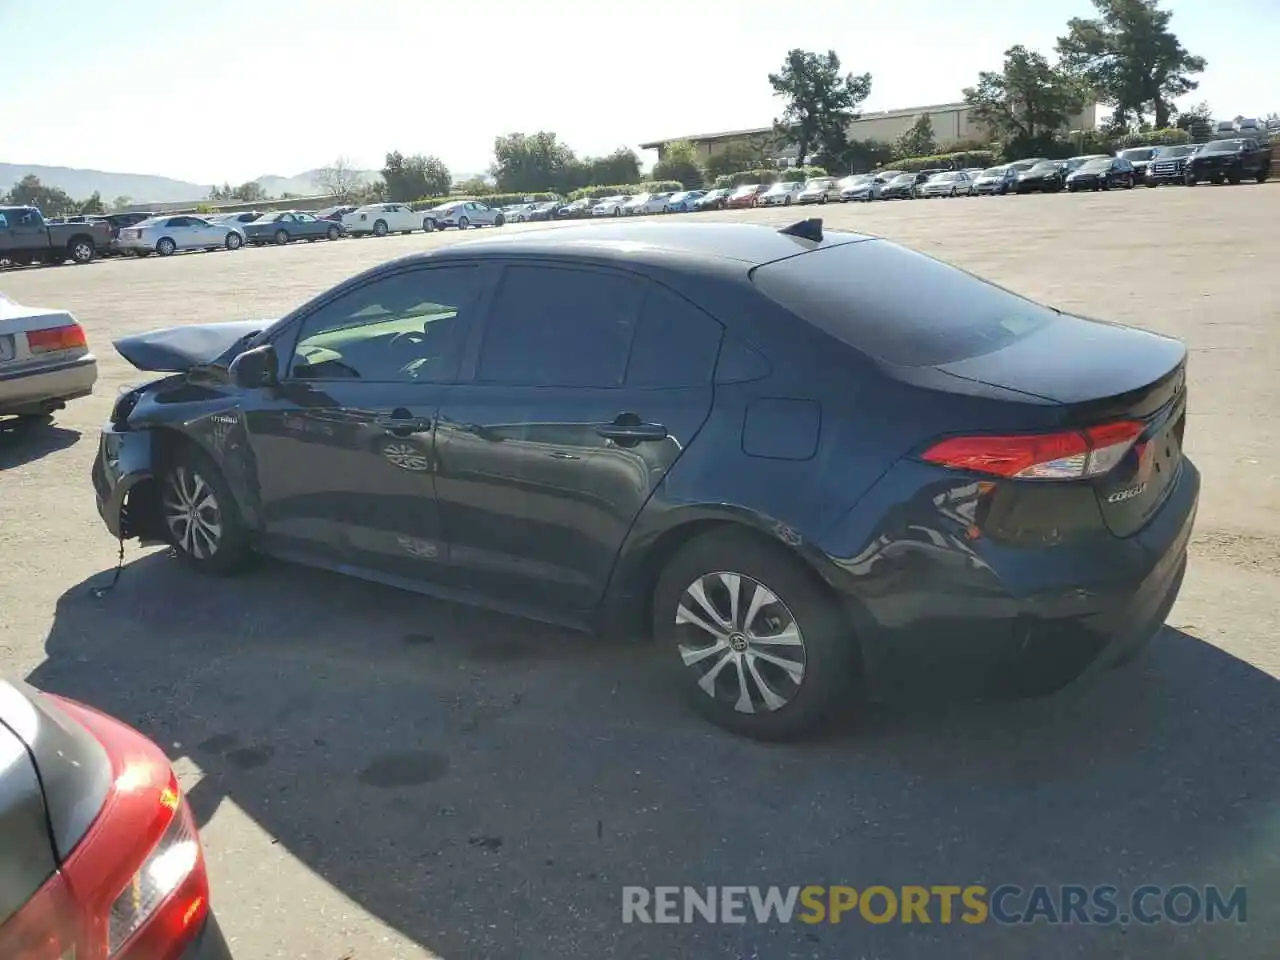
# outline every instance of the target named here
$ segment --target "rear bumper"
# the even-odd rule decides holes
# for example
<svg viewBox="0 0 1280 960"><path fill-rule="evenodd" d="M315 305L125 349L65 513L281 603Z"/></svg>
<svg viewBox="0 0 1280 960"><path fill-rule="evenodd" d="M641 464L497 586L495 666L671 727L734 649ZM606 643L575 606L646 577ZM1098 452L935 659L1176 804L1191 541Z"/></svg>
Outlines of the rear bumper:
<svg viewBox="0 0 1280 960"><path fill-rule="evenodd" d="M212 912L208 916L201 930L181 955L179 960L233 960L233 955Z"/></svg>
<svg viewBox="0 0 1280 960"><path fill-rule="evenodd" d="M147 431L120 431L108 423L102 430L99 446L91 471L98 512L109 532L118 539L128 539L139 534L129 519L130 494L139 485L152 479L152 465L151 434Z"/></svg>
<svg viewBox="0 0 1280 960"><path fill-rule="evenodd" d="M1199 496L1200 476L1193 463L1184 458L1177 483L1142 531L1128 538L1101 537L1091 545L1013 548L966 535L965 504L975 499L965 491L977 484L928 482L922 464L898 464L824 540L828 581L845 597L862 655L869 694L880 700L912 699L945 691L979 695L1015 690L1050 691L1117 661L1158 631L1179 592ZM903 488L921 493L902 503Z"/></svg>
<svg viewBox="0 0 1280 960"><path fill-rule="evenodd" d="M52 367L0 375L0 413L36 412L45 404L62 402L90 395L97 378L97 364L93 355L89 354L75 360Z"/></svg>

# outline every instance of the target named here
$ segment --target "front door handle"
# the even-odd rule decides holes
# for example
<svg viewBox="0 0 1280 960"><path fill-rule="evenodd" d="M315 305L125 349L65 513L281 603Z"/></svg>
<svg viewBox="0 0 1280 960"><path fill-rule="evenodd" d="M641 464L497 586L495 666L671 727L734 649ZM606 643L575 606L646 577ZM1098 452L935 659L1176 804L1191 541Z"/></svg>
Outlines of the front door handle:
<svg viewBox="0 0 1280 960"><path fill-rule="evenodd" d="M412 434L429 431L433 425L430 420L412 416L408 410L398 409L388 414L375 417L375 423L391 434L402 437L406 437Z"/></svg>
<svg viewBox="0 0 1280 960"><path fill-rule="evenodd" d="M670 434L664 425L642 421L636 414L624 413L615 418L613 422L597 425L597 433L602 437L613 440L620 444L635 444L640 442L665 440Z"/></svg>

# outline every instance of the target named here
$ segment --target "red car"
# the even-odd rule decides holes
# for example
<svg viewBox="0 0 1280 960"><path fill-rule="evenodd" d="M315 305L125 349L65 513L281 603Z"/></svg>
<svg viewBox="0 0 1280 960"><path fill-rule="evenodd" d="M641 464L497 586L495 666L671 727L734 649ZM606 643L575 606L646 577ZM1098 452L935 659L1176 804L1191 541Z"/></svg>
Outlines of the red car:
<svg viewBox="0 0 1280 960"><path fill-rule="evenodd" d="M87 706L35 690L23 682L0 683L0 958L17 960L232 960L210 908L208 876L196 825L168 758L155 744L131 728Z"/></svg>
<svg viewBox="0 0 1280 960"><path fill-rule="evenodd" d="M726 206L731 209L747 208L756 206L760 195L767 191L771 184L746 184L738 187L730 194L726 202Z"/></svg>

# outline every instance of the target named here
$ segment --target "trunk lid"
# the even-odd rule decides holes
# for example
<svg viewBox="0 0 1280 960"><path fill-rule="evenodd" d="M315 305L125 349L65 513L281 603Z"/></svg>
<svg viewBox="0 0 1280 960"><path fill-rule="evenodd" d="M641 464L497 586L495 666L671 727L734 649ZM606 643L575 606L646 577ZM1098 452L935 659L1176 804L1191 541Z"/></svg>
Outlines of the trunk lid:
<svg viewBox="0 0 1280 960"><path fill-rule="evenodd" d="M1139 421L1144 427L1133 447L1110 472L1092 481L1104 520L1113 533L1124 538L1138 532L1161 505L1176 479L1181 461L1186 409L1185 365L1186 349L1182 342L1131 327L1065 315L999 350L936 366L942 372L971 381L1009 389L1055 401L1066 407L1066 426L1091 426L1118 421Z"/></svg>
<svg viewBox="0 0 1280 960"><path fill-rule="evenodd" d="M97 817L110 789L112 777L111 761L100 743L45 695L24 683L0 681L0 838L0 926L15 913L48 881L62 860L74 849Z"/></svg>
<svg viewBox="0 0 1280 960"><path fill-rule="evenodd" d="M139 370L151 372L170 373L186 372L196 366L222 360L231 352L246 345L253 335L271 326L275 320L247 320L219 323L190 325L167 328L116 340L113 344L118 353Z"/></svg>

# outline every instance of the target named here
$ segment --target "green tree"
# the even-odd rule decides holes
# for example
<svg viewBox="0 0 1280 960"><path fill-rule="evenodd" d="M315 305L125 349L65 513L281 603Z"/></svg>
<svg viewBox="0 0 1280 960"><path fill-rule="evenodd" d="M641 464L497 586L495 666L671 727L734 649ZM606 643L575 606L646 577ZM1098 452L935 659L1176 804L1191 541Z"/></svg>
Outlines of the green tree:
<svg viewBox="0 0 1280 960"><path fill-rule="evenodd" d="M652 179L657 180L673 180L691 189L701 186L703 179L703 172L697 161L696 147L690 141L684 140L666 144L662 157L655 165L652 171Z"/></svg>
<svg viewBox="0 0 1280 960"><path fill-rule="evenodd" d="M83 215L100 215L106 213L106 208L98 191L94 191L91 196L77 205L77 213Z"/></svg>
<svg viewBox="0 0 1280 960"><path fill-rule="evenodd" d="M112 202L110 207L114 210L119 210L131 205L134 199L127 195L118 195Z"/></svg>
<svg viewBox="0 0 1280 960"><path fill-rule="evenodd" d="M478 196L492 192L492 187L484 177L476 176L452 185L450 192L458 195L469 196Z"/></svg>
<svg viewBox="0 0 1280 960"><path fill-rule="evenodd" d="M796 48L789 51L780 72L769 74L768 79L776 95L786 100L784 110L775 123L776 130L798 148L798 163L803 166L811 153L846 143L848 126L859 116L857 108L869 95L871 88L871 74L841 74L841 60L833 50L821 55Z"/></svg>
<svg viewBox="0 0 1280 960"><path fill-rule="evenodd" d="M1187 131L1194 140L1208 139L1213 134L1213 111L1207 102L1203 101L1178 112L1174 125L1178 128Z"/></svg>
<svg viewBox="0 0 1280 960"><path fill-rule="evenodd" d="M760 167L762 160L761 151L752 143L738 141L729 143L719 150L711 154L705 164L705 175L708 182L712 182L722 176L729 176L736 173Z"/></svg>
<svg viewBox="0 0 1280 960"><path fill-rule="evenodd" d="M938 149L930 116L926 112L917 116L912 126L897 139L894 146L895 156L900 157L917 157L934 155Z"/></svg>
<svg viewBox="0 0 1280 960"><path fill-rule="evenodd" d="M640 178L640 160L634 150L626 147L620 147L605 157L589 158L582 161L584 181L578 186L599 185L629 184L638 182Z"/></svg>
<svg viewBox="0 0 1280 960"><path fill-rule="evenodd" d="M409 202L426 197L447 195L452 183L452 177L446 166L437 157L418 154L406 157L397 150L386 154L382 175L387 199L398 202Z"/></svg>
<svg viewBox="0 0 1280 960"><path fill-rule="evenodd" d="M221 187L213 186L210 190L207 199L213 201L255 203L268 199L267 193L260 183L256 181L248 181L234 187L225 182Z"/></svg>
<svg viewBox="0 0 1280 960"><path fill-rule="evenodd" d="M540 131L533 134L515 133L495 138L494 162L491 168L499 192L532 193L562 188L572 178L581 176L573 151L566 145L559 142L554 132Z"/></svg>
<svg viewBox="0 0 1280 960"><path fill-rule="evenodd" d="M1080 85L1040 54L1017 44L1006 51L1002 71L981 71L976 85L963 91L965 101L970 105L973 118L988 127L1010 153L1042 153L1055 133L1063 129L1082 106L1084 94Z"/></svg>
<svg viewBox="0 0 1280 960"><path fill-rule="evenodd" d="M1058 39L1057 48L1064 65L1096 92L1103 102L1114 107L1117 120L1126 123L1131 119L1140 123L1147 111L1154 113L1156 128L1167 128L1174 109L1173 100L1197 88L1198 82L1191 78L1205 70L1206 59L1189 53L1169 28L1173 12L1160 9L1159 0L1092 0L1099 16L1092 18L1074 18L1068 21L1068 34Z"/></svg>
<svg viewBox="0 0 1280 960"><path fill-rule="evenodd" d="M78 205L66 192L56 187L44 185L36 175L28 174L16 183L6 196L2 197L2 202L17 206L35 206L46 216L63 216L76 213Z"/></svg>

